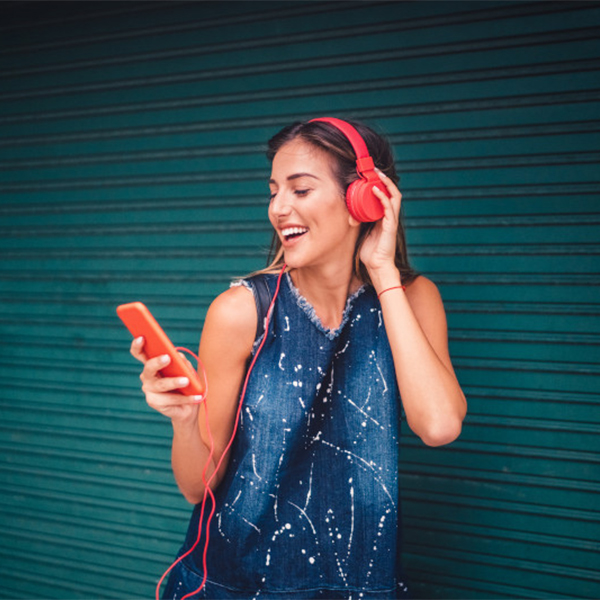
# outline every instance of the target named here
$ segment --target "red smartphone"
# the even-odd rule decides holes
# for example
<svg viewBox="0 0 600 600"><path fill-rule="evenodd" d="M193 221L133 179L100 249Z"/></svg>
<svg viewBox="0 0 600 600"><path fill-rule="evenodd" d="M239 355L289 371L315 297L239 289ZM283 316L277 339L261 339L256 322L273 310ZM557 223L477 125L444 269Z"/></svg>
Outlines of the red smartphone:
<svg viewBox="0 0 600 600"><path fill-rule="evenodd" d="M161 375L168 377L188 377L190 384L184 388L176 390L185 395L195 395L204 396L205 390L205 384L198 376L197 372L183 359L158 323L144 304L140 302L135 302L117 306L117 314L130 332L135 338L143 336L145 340L144 351L148 359L167 354L171 357L171 362L160 370Z"/></svg>

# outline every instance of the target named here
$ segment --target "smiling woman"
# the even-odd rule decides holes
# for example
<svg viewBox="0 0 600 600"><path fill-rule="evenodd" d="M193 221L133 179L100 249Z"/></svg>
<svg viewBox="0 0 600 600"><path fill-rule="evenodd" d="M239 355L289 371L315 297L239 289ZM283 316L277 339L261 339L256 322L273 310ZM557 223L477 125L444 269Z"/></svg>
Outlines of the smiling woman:
<svg viewBox="0 0 600 600"><path fill-rule="evenodd" d="M326 152L299 138L289 142L278 151L273 160L270 184L272 193L269 209L269 217L284 249L286 262L291 269L300 268L311 269L326 265L333 271L338 271L342 263L348 268L347 256L352 254L359 232L359 223L350 216L343 200L344 191L340 189L334 175L334 161Z"/></svg>
<svg viewBox="0 0 600 600"><path fill-rule="evenodd" d="M270 200L269 215L275 230L275 235L279 235L282 244L288 244L291 240L308 233L309 229L307 226L278 223L278 218L273 216L273 210L276 198L281 196L282 193L276 179L272 177L269 182L271 191ZM284 178L283 185L287 184L289 194L298 199L305 198L310 195L322 180L316 174L305 172L307 173L293 173ZM307 147L306 151L312 151L313 147Z"/></svg>
<svg viewBox="0 0 600 600"><path fill-rule="evenodd" d="M174 433L172 463L183 496L196 505L183 549L166 586L164 598L401 598L409 595L400 559L401 534L398 449L402 403L410 427L428 445L446 444L458 437L467 406L449 358L444 308L434 283L414 274L407 261L400 211L401 199L389 143L366 126L329 119L288 126L269 142L271 162L269 218L275 232L275 255L266 271L249 277L216 298L207 313L199 351L211 390L207 402L200 407L176 392L178 381L158 377L159 359L147 360L139 343L132 346L133 355L145 363L142 379L148 403L172 419ZM379 220L366 223L349 199L348 187L363 179L364 168L372 170L362 195L378 205ZM274 301L266 333L257 327L264 286ZM359 137L367 157L347 137L348 131ZM210 538L207 556L200 550Z"/></svg>
<svg viewBox="0 0 600 600"><path fill-rule="evenodd" d="M273 164L276 154L288 143L294 141L304 141L312 152L322 151L321 159L329 168L326 177L336 179L339 200L343 203L347 190L357 179L357 158L356 153L347 137L338 129L323 121L316 119L305 123L295 123L283 129L269 141L267 156ZM383 172L393 183L398 184L399 178L396 171L393 153L389 141L362 123L349 123L357 132L365 143L378 171ZM416 274L409 264L402 215L400 210L396 235L396 250L394 260L403 280L407 283L415 279ZM368 270L358 257L360 245L375 225L373 222L364 222L360 225L354 261L354 272L361 281L370 282ZM275 230L271 247L271 263L265 272L277 272L283 264L283 251L282 240ZM304 187L299 185L296 191L296 196L300 197L311 190L309 183ZM277 190L276 182L270 180L271 194Z"/></svg>

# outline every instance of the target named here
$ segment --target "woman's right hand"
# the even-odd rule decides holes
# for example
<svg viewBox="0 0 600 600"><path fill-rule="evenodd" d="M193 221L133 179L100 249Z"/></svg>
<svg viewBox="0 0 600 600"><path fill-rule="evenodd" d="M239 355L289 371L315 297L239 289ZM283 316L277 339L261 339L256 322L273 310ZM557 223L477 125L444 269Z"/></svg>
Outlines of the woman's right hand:
<svg viewBox="0 0 600 600"><path fill-rule="evenodd" d="M133 340L130 350L133 357L143 363L144 367L140 377L142 384L142 390L145 394L148 405L162 414L178 422L184 422L197 423L198 419L199 404L195 396L186 396L176 391L187 386L189 382L186 377L162 377L159 371L169 364L170 357L166 355L148 359L143 349L144 345L144 337ZM181 355L186 361L185 357Z"/></svg>

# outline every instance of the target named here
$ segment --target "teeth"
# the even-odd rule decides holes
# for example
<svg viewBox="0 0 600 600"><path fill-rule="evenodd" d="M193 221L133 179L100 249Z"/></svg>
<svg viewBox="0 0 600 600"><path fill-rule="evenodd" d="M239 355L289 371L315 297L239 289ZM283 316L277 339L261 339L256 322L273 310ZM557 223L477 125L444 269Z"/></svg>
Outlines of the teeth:
<svg viewBox="0 0 600 600"><path fill-rule="evenodd" d="M282 230L282 234L285 238L286 237L293 235L302 234L307 232L309 230L306 228L295 227L291 227Z"/></svg>

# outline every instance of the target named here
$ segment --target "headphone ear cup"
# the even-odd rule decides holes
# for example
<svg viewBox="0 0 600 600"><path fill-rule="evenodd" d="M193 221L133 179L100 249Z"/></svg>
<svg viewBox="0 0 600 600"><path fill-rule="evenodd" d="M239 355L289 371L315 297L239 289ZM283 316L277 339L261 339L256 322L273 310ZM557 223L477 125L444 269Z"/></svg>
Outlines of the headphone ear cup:
<svg viewBox="0 0 600 600"><path fill-rule="evenodd" d="M351 216L359 222L373 222L382 218L384 214L384 210L380 201L375 195L372 189L375 184L363 179L356 179L348 188L346 195L346 203Z"/></svg>

